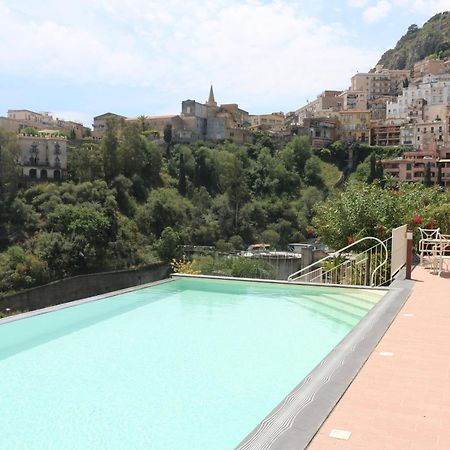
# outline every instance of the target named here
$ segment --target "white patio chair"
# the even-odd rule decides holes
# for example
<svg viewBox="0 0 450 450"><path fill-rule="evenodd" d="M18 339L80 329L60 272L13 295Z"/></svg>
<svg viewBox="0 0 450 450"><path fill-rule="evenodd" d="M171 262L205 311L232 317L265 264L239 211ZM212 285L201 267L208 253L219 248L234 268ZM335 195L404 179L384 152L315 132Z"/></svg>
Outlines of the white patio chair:
<svg viewBox="0 0 450 450"><path fill-rule="evenodd" d="M443 271L449 271L450 267L450 235L440 235L440 238L434 241L431 251L430 260L431 269L433 273L437 273L439 277Z"/></svg>
<svg viewBox="0 0 450 450"><path fill-rule="evenodd" d="M418 227L421 234L421 238L419 242L419 248L420 264L422 265L424 261L424 257L433 257L434 253L434 240L439 239L440 233L440 228L434 229L425 229Z"/></svg>

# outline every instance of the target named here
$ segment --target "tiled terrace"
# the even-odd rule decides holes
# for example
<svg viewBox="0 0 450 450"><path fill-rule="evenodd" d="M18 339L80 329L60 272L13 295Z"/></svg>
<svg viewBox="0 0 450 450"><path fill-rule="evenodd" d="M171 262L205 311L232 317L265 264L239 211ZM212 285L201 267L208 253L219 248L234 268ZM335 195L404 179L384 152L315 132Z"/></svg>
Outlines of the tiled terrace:
<svg viewBox="0 0 450 450"><path fill-rule="evenodd" d="M420 266L413 271L412 277L416 282L410 297L355 379L309 445L308 450L335 449L370 449L409 450L450 449L450 277L432 275ZM351 432L349 439L330 437L331 430L341 430Z"/></svg>

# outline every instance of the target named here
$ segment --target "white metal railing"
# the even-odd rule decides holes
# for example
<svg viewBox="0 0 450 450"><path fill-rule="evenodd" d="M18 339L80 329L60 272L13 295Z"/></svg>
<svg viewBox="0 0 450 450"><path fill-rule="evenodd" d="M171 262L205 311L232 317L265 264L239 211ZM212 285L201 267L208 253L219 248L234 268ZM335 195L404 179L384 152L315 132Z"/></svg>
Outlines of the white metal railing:
<svg viewBox="0 0 450 450"><path fill-rule="evenodd" d="M389 265L389 258L392 240L391 237L383 241L375 237L365 237L310 265L292 274L288 278L289 281L316 283L333 284L368 286L375 287L384 285L391 281L391 271ZM362 242L371 240L376 241L375 245L359 253L353 253L352 250L359 247Z"/></svg>

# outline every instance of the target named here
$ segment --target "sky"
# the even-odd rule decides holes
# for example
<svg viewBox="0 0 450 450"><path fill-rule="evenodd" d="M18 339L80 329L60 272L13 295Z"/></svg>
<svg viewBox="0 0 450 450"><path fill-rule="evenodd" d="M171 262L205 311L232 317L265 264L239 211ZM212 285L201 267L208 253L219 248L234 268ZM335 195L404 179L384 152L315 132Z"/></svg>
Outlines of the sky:
<svg viewBox="0 0 450 450"><path fill-rule="evenodd" d="M30 109L34 111L51 111L55 117L81 121L87 126L92 125L92 117L109 111L130 117L161 114L180 113L182 100L192 99L205 102L212 82L217 103L235 103L252 114L294 110L326 89L347 89L353 73L368 71L377 63L383 52L391 48L413 23L420 26L434 14L450 9L450 0L137 0L0 0L0 115L6 115L7 109Z"/></svg>

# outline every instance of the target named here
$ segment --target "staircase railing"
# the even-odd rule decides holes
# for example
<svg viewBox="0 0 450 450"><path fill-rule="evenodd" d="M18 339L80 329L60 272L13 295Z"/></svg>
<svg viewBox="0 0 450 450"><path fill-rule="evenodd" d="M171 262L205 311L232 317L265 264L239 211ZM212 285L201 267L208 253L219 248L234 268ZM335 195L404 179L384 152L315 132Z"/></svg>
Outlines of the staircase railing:
<svg viewBox="0 0 450 450"><path fill-rule="evenodd" d="M373 287L378 286L382 286L390 282L389 251L392 237L382 241L375 237L364 237L351 244L292 274L287 278L290 281L316 283L350 285L369 286ZM357 253L351 252L363 242L371 240L376 241L375 245L361 252Z"/></svg>

